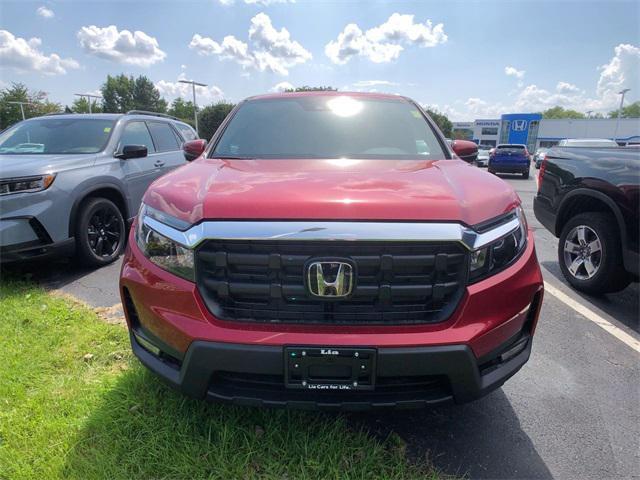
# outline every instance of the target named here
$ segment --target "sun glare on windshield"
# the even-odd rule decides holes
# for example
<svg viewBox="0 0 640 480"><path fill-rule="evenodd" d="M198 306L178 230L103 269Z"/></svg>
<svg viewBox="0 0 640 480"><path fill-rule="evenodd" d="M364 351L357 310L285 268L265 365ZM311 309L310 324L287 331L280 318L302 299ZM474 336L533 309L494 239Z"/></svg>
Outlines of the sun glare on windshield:
<svg viewBox="0 0 640 480"><path fill-rule="evenodd" d="M331 99L327 103L328 108L336 115L342 117L351 117L356 115L362 110L363 106L362 102L360 102L350 97L342 96Z"/></svg>

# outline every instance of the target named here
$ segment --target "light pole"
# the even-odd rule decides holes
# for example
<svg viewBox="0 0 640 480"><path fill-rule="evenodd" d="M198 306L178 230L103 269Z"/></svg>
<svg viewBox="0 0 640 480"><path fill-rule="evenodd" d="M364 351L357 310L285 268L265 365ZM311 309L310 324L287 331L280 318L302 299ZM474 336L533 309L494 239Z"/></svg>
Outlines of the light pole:
<svg viewBox="0 0 640 480"><path fill-rule="evenodd" d="M195 87L197 86L206 87L206 84L196 82L192 80L179 80L178 79L179 83L190 84L192 87L193 101L194 111L195 129L199 136L198 121L197 110L196 95L196 91Z"/></svg>
<svg viewBox="0 0 640 480"><path fill-rule="evenodd" d="M617 142L617 137L620 119L625 95L631 89L627 88L626 88L618 92L621 96L620 106L619 106L616 123L615 131L613 140Z"/></svg>
<svg viewBox="0 0 640 480"><path fill-rule="evenodd" d="M13 101L9 101L5 103L11 104L15 104L20 106L22 120L24 120L26 119L24 109L24 105L35 105L35 104L31 102Z"/></svg>
<svg viewBox="0 0 640 480"><path fill-rule="evenodd" d="M89 113L90 115L92 113L91 98L100 99L103 97L100 95L86 94L78 93L73 94L80 97L81 98L87 97L88 103Z"/></svg>

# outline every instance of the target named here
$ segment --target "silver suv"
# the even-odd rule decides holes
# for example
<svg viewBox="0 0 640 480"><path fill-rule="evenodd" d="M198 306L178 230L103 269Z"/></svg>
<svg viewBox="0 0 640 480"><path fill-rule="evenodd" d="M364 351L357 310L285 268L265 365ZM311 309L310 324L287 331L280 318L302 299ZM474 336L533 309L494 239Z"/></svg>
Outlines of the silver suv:
<svg viewBox="0 0 640 480"><path fill-rule="evenodd" d="M165 173L185 163L185 157L181 149L184 142L196 139L196 132L188 125L171 117L139 111L132 111L125 114L68 114L44 116L21 122L0 133L0 261L5 262L41 257L53 254L71 256L75 253L85 265L100 266L114 261L123 250L128 223L136 214L143 195L150 183Z"/></svg>

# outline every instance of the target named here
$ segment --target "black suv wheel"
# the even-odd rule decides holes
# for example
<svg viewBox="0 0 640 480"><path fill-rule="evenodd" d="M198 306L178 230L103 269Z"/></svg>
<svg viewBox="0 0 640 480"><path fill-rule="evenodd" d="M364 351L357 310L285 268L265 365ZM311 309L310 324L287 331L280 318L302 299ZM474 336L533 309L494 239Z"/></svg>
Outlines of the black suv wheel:
<svg viewBox="0 0 640 480"><path fill-rule="evenodd" d="M94 266L102 266L110 263L117 259L124 247L126 231L123 217L117 206L109 200L104 198L91 198L80 209L75 235L79 258L85 265Z"/></svg>
<svg viewBox="0 0 640 480"><path fill-rule="evenodd" d="M568 221L562 230L559 241L558 250L559 263L563 274L569 283L578 290L593 294L598 294L614 292L624 289L631 281L623 266L620 239L616 229L617 223L614 216L598 212L589 212L574 216Z"/></svg>

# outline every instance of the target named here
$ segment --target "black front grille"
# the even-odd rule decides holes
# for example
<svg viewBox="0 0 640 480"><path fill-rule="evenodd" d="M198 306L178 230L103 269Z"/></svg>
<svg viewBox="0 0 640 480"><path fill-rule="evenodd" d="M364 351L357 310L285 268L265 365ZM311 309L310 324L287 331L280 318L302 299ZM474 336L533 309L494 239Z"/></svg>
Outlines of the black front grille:
<svg viewBox="0 0 640 480"><path fill-rule="evenodd" d="M464 249L459 243L375 242L331 241L323 242L309 241L303 242L231 241L207 240L196 251L196 271L198 288L210 311L217 317L224 320L259 322L349 324L386 324L431 323L443 321L452 314L463 294L467 277L467 257ZM313 259L345 259L355 267L355 284L351 295L343 299L324 299L311 296L304 285L305 265Z"/></svg>
<svg viewBox="0 0 640 480"><path fill-rule="evenodd" d="M326 397L335 397L341 394L348 396L350 401L355 401L363 397L375 398L389 394L404 395L410 395L416 398L420 398L429 394L439 397L444 397L451 394L448 377L441 375L432 375L389 377L377 377L375 390L366 392L358 391L350 391L294 390L286 389L283 375L253 374L223 371L217 371L213 375L209 388L210 391L233 390L237 396L241 392L264 392L259 396L264 397L265 392L278 392L293 395L301 393L303 398L310 400Z"/></svg>

